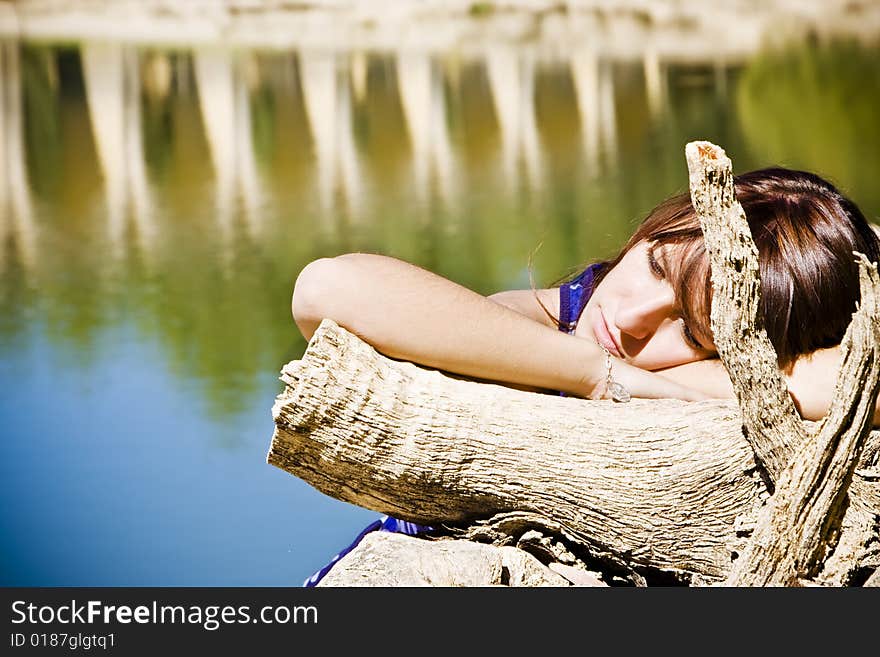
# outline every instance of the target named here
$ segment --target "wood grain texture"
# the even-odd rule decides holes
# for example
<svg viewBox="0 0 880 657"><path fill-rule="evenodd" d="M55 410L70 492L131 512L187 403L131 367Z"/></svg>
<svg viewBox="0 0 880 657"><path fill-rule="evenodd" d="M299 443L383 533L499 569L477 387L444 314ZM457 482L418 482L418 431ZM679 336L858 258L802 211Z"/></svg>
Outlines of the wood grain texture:
<svg viewBox="0 0 880 657"><path fill-rule="evenodd" d="M808 436L778 367L776 353L762 325L760 314L760 283L758 255L743 208L735 198L732 163L721 148L709 142L687 143L685 150L689 173L691 199L703 229L705 246L710 259L713 294L710 320L717 351L729 374L741 409L745 434L772 481L776 481L788 465L793 455L807 442Z"/></svg>
<svg viewBox="0 0 880 657"><path fill-rule="evenodd" d="M815 577L838 541L846 509L847 491L872 425L876 402L880 369L880 282L876 265L858 253L861 301L842 342L843 357L830 410L813 434L797 414L776 362L776 354L759 321L760 283L757 254L742 206L735 198L732 163L721 148L708 142L691 142L686 147L691 197L701 223L712 270L713 295L711 321L719 356L728 371L742 410L744 431L759 461L776 484L774 495L759 516L755 530L742 557L735 562L726 582L731 585L794 585Z"/></svg>
<svg viewBox="0 0 880 657"><path fill-rule="evenodd" d="M540 536L554 536L576 553L633 569L635 582L641 569L657 569L697 584L795 584L807 579L836 587L867 580L880 564L880 433L869 428L878 385L878 279L876 269L861 262L863 300L844 341L845 355L831 412L822 423L801 422L786 390L770 342L756 320L760 286L756 252L733 190L730 163L719 148L705 142L687 146L692 189L703 222L715 286L712 320L719 351L738 392L738 402L716 401L634 400L626 405L535 393L462 378L386 357L330 320L323 320L301 360L286 364L281 377L286 385L272 409L276 426L267 460L335 498L420 524L454 526L469 538L507 545L509 535L534 527Z"/></svg>
<svg viewBox="0 0 880 657"><path fill-rule="evenodd" d="M870 432L876 404L880 374L880 282L876 266L860 256L861 301L842 343L843 360L831 409L811 439L780 477L776 491L761 515L743 558L735 563L727 581L732 585L777 585L790 586L815 578L838 539L846 508L848 490Z"/></svg>
<svg viewBox="0 0 880 657"><path fill-rule="evenodd" d="M492 384L472 382L386 357L330 320L323 321L302 359L286 365L281 376L287 385L272 408L276 426L267 460L333 497L400 518L425 524L476 525L478 520L513 511L530 512L556 528L560 535L594 555L608 555L626 563L699 576L709 582L725 579L734 556L742 552L768 492L744 435L735 402L721 401L634 400L627 405L526 392ZM880 433L871 435L875 451ZM862 480L873 491L876 483Z"/></svg>

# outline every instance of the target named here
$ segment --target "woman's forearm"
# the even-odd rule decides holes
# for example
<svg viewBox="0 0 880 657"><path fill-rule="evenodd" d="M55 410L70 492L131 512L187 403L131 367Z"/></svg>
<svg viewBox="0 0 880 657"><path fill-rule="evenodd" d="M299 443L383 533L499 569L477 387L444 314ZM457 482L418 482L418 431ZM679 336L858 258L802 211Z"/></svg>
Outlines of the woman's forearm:
<svg viewBox="0 0 880 657"><path fill-rule="evenodd" d="M293 315L304 335L309 339L322 318L330 318L389 356L464 375L568 392L587 397L600 381L594 374L599 371L601 350L583 341L575 341L449 280L401 260L370 254L348 254L311 263L298 276L293 297Z"/></svg>
<svg viewBox="0 0 880 657"><path fill-rule="evenodd" d="M591 397L604 388L605 354L595 343L558 332L462 286L404 261L372 254L351 254L310 262L297 279L292 302L295 321L308 340L322 319L329 317L388 356L471 377L552 390L560 390L583 397ZM617 361L615 375L629 387L634 396L699 398L703 396Z"/></svg>
<svg viewBox="0 0 880 657"><path fill-rule="evenodd" d="M799 412L803 418L814 421L822 419L828 412L835 389L841 357L840 347L838 346L817 351L798 359L790 370L783 373L791 396ZM719 359L713 358L667 369L657 372L662 376L671 378L685 385L699 390L712 397L721 398L732 398L734 394L732 385L724 367ZM880 401L874 416L874 426L880 426Z"/></svg>

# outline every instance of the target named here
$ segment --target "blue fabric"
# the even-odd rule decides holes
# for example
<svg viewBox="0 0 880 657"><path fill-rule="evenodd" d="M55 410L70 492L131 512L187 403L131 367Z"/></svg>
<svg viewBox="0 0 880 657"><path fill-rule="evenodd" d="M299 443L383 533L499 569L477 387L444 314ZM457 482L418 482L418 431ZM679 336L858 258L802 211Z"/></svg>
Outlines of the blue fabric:
<svg viewBox="0 0 880 657"><path fill-rule="evenodd" d="M601 265L596 264L590 266L574 280L560 287L560 301L559 330L570 334L574 333L578 320L592 293L594 277ZM406 535L415 536L432 532L433 527L412 523L387 516L383 516L363 529L350 545L335 555L328 564L316 572L304 582L304 587L315 587L338 561L354 549L368 533L375 531L385 531L401 533ZM564 397L563 392L558 393Z"/></svg>
<svg viewBox="0 0 880 657"><path fill-rule="evenodd" d="M362 530L350 545L333 557L328 564L315 573L304 582L304 587L315 587L338 561L356 547L367 534L376 531L384 531L400 533L407 535L414 536L431 532L434 528L393 518L386 515L375 521Z"/></svg>
<svg viewBox="0 0 880 657"><path fill-rule="evenodd" d="M595 277L601 267L601 262L589 266L574 280L560 286L560 305L558 329L569 334L574 334L579 319L593 291ZM560 391L558 396L567 396L565 392Z"/></svg>
<svg viewBox="0 0 880 657"><path fill-rule="evenodd" d="M570 334L574 333L579 319L593 291L595 277L601 267L601 262L589 266L575 280L560 286L560 295L559 330Z"/></svg>

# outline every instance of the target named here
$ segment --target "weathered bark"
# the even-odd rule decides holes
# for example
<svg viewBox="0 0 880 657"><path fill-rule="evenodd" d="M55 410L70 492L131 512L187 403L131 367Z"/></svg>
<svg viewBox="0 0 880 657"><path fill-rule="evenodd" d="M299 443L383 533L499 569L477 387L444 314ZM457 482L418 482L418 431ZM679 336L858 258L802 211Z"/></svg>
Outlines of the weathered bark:
<svg viewBox="0 0 880 657"><path fill-rule="evenodd" d="M745 433L760 462L774 482L785 470L794 452L807 441L808 437L778 367L776 353L760 321L760 281L757 249L752 238L742 207L735 198L731 163L722 150L707 142L692 142L686 146L692 203L700 219L705 245L710 258L713 289L711 323L715 345L732 381L742 414Z"/></svg>
<svg viewBox="0 0 880 657"><path fill-rule="evenodd" d="M849 487L846 512L841 525L839 539L833 553L824 564L824 568L817 578L822 584L839 585L864 579L864 575L875 571L880 573L880 450L872 432L869 436L860 460L861 469L857 470Z"/></svg>
<svg viewBox="0 0 880 657"><path fill-rule="evenodd" d="M820 429L779 478L776 491L762 514L744 557L735 563L727 582L736 585L796 585L800 580L815 578L828 552L833 549L842 521L847 492L872 423L877 396L878 375L880 371L880 326L877 290L879 284L876 267L864 261L862 265L862 301L843 343L844 357L834 402ZM844 380L850 388L850 393L843 392ZM852 392L853 388L861 392L860 397Z"/></svg>
<svg viewBox="0 0 880 657"><path fill-rule="evenodd" d="M657 569L716 582L726 577L734 555L741 553L762 502L769 495L743 431L735 402L717 401L690 403L667 400L634 400L625 407L611 402L557 397L458 379L405 362L389 359L329 320L324 320L301 360L285 366L282 377L288 386L273 406L276 430L267 460L336 498L417 523L466 525L508 511L530 512L541 518L571 545L582 546L588 555L647 570ZM855 475L868 488L876 491L877 483ZM876 453L880 433L873 432L870 440Z"/></svg>
<svg viewBox="0 0 880 657"><path fill-rule="evenodd" d="M322 323L301 360L286 365L281 376L288 386L273 406L276 428L267 460L339 499L422 524L470 526L469 538L505 543L514 524L520 537L531 525L556 537L579 558L593 559L646 574L668 573L694 583L793 583L809 576L824 584L847 585L877 567L880 526L880 433L868 431L877 392L877 271L862 264L864 301L848 334L835 403L828 419L816 427L799 419L784 387L770 342L754 324L758 302L757 261L747 228L726 240L716 235L743 221L732 194L729 175L704 166L702 177L694 178L698 211L714 217L703 224L714 272L713 331L743 407L724 401L688 403L671 400L635 400L626 405L525 392L494 384L473 382L385 357L328 319ZM723 152L704 150L701 159L720 160ZM723 308L732 325L726 328L717 307Z"/></svg>
<svg viewBox="0 0 880 657"><path fill-rule="evenodd" d="M723 150L709 142L696 142L686 145L692 201L701 222L712 267L713 297L711 320L718 354L728 371L742 411L745 436L778 488L761 516L743 557L736 561L726 582L732 585L792 585L817 574L841 524L847 490L872 422L877 396L880 356L880 285L876 265L859 255L861 301L842 343L843 359L831 407L818 432L812 436L797 414L776 363L776 354L759 321L760 282L757 253L742 206L735 198L732 165Z"/></svg>

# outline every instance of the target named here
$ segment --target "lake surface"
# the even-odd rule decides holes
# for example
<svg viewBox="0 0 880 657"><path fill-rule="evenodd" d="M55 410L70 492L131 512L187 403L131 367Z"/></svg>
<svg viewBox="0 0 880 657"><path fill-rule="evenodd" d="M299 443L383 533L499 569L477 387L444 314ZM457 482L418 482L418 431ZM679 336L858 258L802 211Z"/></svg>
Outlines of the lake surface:
<svg viewBox="0 0 880 657"><path fill-rule="evenodd" d="M873 221L880 221L880 48L844 40L812 41L765 49L735 61L624 60L586 53L544 58L524 46L478 56L455 53L164 49L104 43L2 42L2 142L0 146L0 482L3 585L82 586L298 585L378 514L331 499L265 462L273 427L270 408L281 387L277 372L307 347L289 315L295 276L311 259L365 250L404 258L483 293L528 286L531 255L536 286L548 286L584 262L613 254L654 204L687 188L684 143L705 138L723 146L740 172L773 164L812 170L837 183Z"/></svg>

